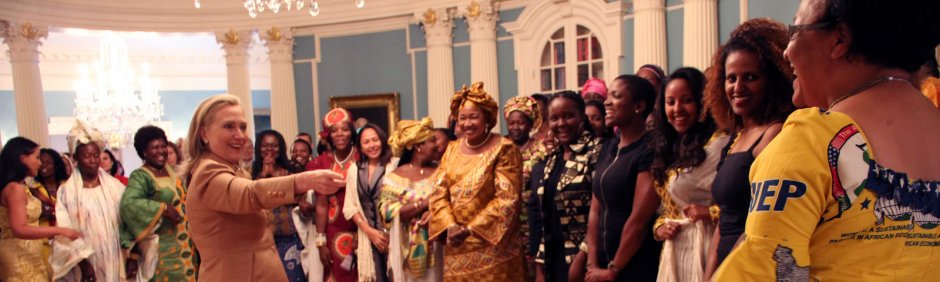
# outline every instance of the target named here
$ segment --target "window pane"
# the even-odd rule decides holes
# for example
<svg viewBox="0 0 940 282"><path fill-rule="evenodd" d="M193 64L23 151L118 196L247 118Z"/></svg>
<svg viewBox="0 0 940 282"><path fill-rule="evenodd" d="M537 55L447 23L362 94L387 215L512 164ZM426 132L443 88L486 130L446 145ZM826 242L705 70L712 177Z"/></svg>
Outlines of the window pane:
<svg viewBox="0 0 940 282"><path fill-rule="evenodd" d="M579 25L577 25L577 34L578 36L582 35L586 35L591 32L590 31L589 29L583 26Z"/></svg>
<svg viewBox="0 0 940 282"><path fill-rule="evenodd" d="M591 58L594 59L598 59L602 58L602 53L601 46L597 37L593 36L590 38L592 39L591 48Z"/></svg>
<svg viewBox="0 0 940 282"><path fill-rule="evenodd" d="M553 46L554 50L555 57L554 64L557 65L564 64L565 62L565 49L564 42L555 42Z"/></svg>
<svg viewBox="0 0 940 282"><path fill-rule="evenodd" d="M543 50L541 58L540 66L544 67L546 66L550 66L551 64L551 53L552 55L551 48L551 43L547 42L544 47Z"/></svg>
<svg viewBox="0 0 940 282"><path fill-rule="evenodd" d="M589 78L589 75L588 64L581 64L577 66L578 84L578 88L581 88Z"/></svg>
<svg viewBox="0 0 940 282"><path fill-rule="evenodd" d="M551 39L563 39L564 37L564 28L562 28L557 31L551 36Z"/></svg>
<svg viewBox="0 0 940 282"><path fill-rule="evenodd" d="M588 60L589 56L588 51L589 46L588 38L581 38L577 39L577 60L578 62L582 62Z"/></svg>
<svg viewBox="0 0 940 282"><path fill-rule="evenodd" d="M604 75L603 67L603 63L601 62L597 62L592 64L592 69L591 76L597 78L603 79Z"/></svg>
<svg viewBox="0 0 940 282"><path fill-rule="evenodd" d="M551 69L544 69L539 73L541 73L540 78L541 76L541 91L548 91L552 90L552 78Z"/></svg>
<svg viewBox="0 0 940 282"><path fill-rule="evenodd" d="M555 86L554 90L559 90L564 89L566 88L565 81L565 71L564 67L558 67L560 68L555 68L555 82L554 80Z"/></svg>

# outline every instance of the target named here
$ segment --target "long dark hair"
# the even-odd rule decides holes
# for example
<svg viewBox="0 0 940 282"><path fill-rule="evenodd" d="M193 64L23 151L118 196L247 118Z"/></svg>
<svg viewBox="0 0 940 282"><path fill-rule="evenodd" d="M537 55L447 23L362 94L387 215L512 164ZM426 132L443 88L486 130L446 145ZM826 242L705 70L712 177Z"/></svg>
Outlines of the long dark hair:
<svg viewBox="0 0 940 282"><path fill-rule="evenodd" d="M373 129L376 133L378 137L381 144L381 152L379 156L379 163L384 166L390 161L391 157L391 151L390 147L388 143L388 135L380 127L375 124L371 123L366 123L359 131L357 138L361 138L363 132L367 129ZM359 159L357 164L360 168L368 162L368 156L364 153L362 149L361 140L355 140L358 141L354 143L359 155Z"/></svg>
<svg viewBox="0 0 940 282"><path fill-rule="evenodd" d="M121 169L122 167L120 163L109 149L101 148L103 152L107 153L107 154L112 162L112 167L109 169L108 174L112 176L116 176L117 173L120 167Z"/></svg>
<svg viewBox="0 0 940 282"><path fill-rule="evenodd" d="M261 147L261 143L266 136L274 136L279 146L276 159L275 160L275 165L287 170L292 174L296 171L290 171L292 167L287 156L286 150L287 150L286 142L282 135L278 132L273 130L265 130L257 134L255 141L256 142L254 151L255 155L251 168L251 173L252 179L256 179L259 175L263 166L263 160Z"/></svg>
<svg viewBox="0 0 940 282"><path fill-rule="evenodd" d="M706 153L704 147L717 127L712 117L708 114L703 102L703 93L705 85L705 75L695 68L684 67L677 70L669 76L663 84L656 101L654 116L654 126L651 132L653 140L649 144L654 153L654 159L651 165L651 173L656 183L660 185L665 184L669 168L691 168L699 165L706 159ZM685 80L687 83L694 98L695 104L699 111L699 115L695 117L696 121L684 135L680 135L668 121L665 109L665 103L666 85L675 80Z"/></svg>
<svg viewBox="0 0 940 282"><path fill-rule="evenodd" d="M45 155L49 156L53 160L54 178L57 182L61 182L67 180L69 176L65 163L57 151L47 148L42 148L40 151L40 156ZM38 174L35 178L36 181L41 183L45 180L42 174Z"/></svg>
<svg viewBox="0 0 940 282"><path fill-rule="evenodd" d="M21 156L31 154L40 146L33 141L22 137L15 137L10 139L0 152L0 192L6 187L8 183L23 181L28 175L28 169L24 163L20 160Z"/></svg>

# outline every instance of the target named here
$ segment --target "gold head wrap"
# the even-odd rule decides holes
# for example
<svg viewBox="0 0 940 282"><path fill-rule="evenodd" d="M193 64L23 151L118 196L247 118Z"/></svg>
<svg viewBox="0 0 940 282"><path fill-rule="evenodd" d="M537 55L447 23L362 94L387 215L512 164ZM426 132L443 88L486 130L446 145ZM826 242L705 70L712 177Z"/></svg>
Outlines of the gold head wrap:
<svg viewBox="0 0 940 282"><path fill-rule="evenodd" d="M504 117L507 121L511 113L515 111L519 111L528 117L532 122L532 128L535 129L539 128L542 122L537 101L533 98L529 96L516 96L507 101L504 107Z"/></svg>
<svg viewBox="0 0 940 282"><path fill-rule="evenodd" d="M433 121L428 117L424 117L421 121L411 120L402 120L397 123L397 128L388 140L393 156L400 157L405 150L414 148L414 146L424 142L432 136L434 130Z"/></svg>
<svg viewBox="0 0 940 282"><path fill-rule="evenodd" d="M66 136L68 145L69 152L73 155L76 154L76 149L81 145L88 144L93 142L97 144L101 150L105 150L105 139L103 134L95 128L91 127L87 127L84 123L76 119L76 123Z"/></svg>
<svg viewBox="0 0 940 282"><path fill-rule="evenodd" d="M490 131L496 125L496 121L498 117L498 106L494 99L483 90L483 82L476 82L468 89L465 84L461 90L457 91L452 98L450 109L452 118L456 118L461 107L463 107L466 102L471 102L481 109L484 113L487 125L487 131Z"/></svg>

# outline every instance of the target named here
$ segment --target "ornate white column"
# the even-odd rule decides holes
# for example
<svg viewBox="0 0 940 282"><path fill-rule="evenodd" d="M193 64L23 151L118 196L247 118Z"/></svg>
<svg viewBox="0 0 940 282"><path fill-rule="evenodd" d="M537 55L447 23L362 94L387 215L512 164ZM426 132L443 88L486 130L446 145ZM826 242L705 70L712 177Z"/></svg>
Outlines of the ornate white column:
<svg viewBox="0 0 940 282"><path fill-rule="evenodd" d="M250 30L236 31L233 29L223 33L217 33L217 41L225 52L227 71L227 89L228 93L236 96L241 99L241 105L248 121L248 135L254 142L254 116L251 95L250 79L248 66L249 58L248 52L252 41Z"/></svg>
<svg viewBox="0 0 940 282"><path fill-rule="evenodd" d="M498 2L487 0L480 0L481 2L472 0L466 9L464 16L468 25L471 54L471 80L468 84L474 83L478 81L484 82L484 89L499 103L499 81L497 57L496 34L496 24L498 20ZM498 131L498 124L496 128Z"/></svg>
<svg viewBox="0 0 940 282"><path fill-rule="evenodd" d="M684 3L683 61L683 65L697 68L704 71L709 65L711 57L719 45L718 40L718 23L717 0L685 0Z"/></svg>
<svg viewBox="0 0 940 282"><path fill-rule="evenodd" d="M291 140L298 132L298 121L296 107L296 99L294 79L292 51L294 43L291 31L288 29L282 30L276 27L272 27L271 29L261 34L261 38L265 43L268 48L269 59L271 66L271 124L272 128L280 132L286 139Z"/></svg>
<svg viewBox="0 0 940 282"><path fill-rule="evenodd" d="M8 46L11 63L18 134L34 141L46 148L49 144L48 119L44 103L43 90L39 65L39 54L38 47L42 45L41 40L48 36L48 26L35 26L30 23L13 23L5 21L0 21L0 36Z"/></svg>
<svg viewBox="0 0 940 282"><path fill-rule="evenodd" d="M428 113L437 126L443 127L447 125L450 112L450 99L455 91L454 86L454 74L452 40L453 17L456 11L452 8L444 8L440 9L429 9L417 18L421 22L425 35L427 48L428 80Z"/></svg>
<svg viewBox="0 0 940 282"><path fill-rule="evenodd" d="M740 6L739 15L740 19L740 23L743 23L747 21L749 17L748 13L749 7L749 1L747 0L740 0L739 4Z"/></svg>
<svg viewBox="0 0 940 282"><path fill-rule="evenodd" d="M634 42L635 47L633 72L639 67L646 64L653 64L661 66L665 69L668 68L666 37L665 5L664 0L634 0L634 19L635 23Z"/></svg>

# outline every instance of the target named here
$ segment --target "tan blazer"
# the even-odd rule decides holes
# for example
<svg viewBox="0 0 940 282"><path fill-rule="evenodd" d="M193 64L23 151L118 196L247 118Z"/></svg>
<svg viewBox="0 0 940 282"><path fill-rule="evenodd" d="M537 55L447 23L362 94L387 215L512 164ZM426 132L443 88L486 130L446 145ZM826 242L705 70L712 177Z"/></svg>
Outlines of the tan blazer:
<svg viewBox="0 0 940 282"><path fill-rule="evenodd" d="M277 252L270 229L266 229L267 221L265 210L294 202L294 176L288 176L254 181L249 179L246 172L210 153L210 155L197 160L189 185L189 190L186 201L186 211L191 228L192 239L201 257L201 263L198 276L200 281L287 281L287 277Z"/></svg>

